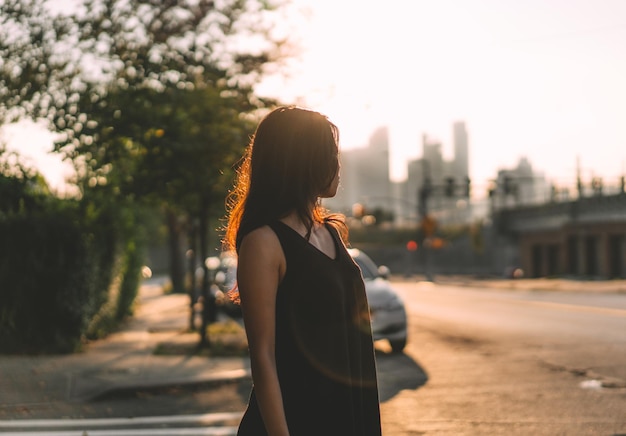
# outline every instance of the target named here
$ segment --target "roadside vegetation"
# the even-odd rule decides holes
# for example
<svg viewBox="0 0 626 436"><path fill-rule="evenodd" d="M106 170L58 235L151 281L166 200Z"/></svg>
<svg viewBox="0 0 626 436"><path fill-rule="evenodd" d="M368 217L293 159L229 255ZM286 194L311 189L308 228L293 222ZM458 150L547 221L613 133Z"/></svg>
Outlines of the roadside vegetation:
<svg viewBox="0 0 626 436"><path fill-rule="evenodd" d="M40 174L0 146L0 309L0 353L72 352L78 350L85 339L103 337L132 313L148 245L164 232L169 249L169 274L174 292L188 292L191 298L210 303L208 273L202 260L217 243L214 229L224 211L224 199L242 151L262 110L276 102L256 96L254 88L270 66L283 59L289 48L282 37L272 32L272 14L280 5L264 1L197 1L149 2L138 0L79 0L75 9L56 12L47 0L0 0L0 128L27 119L44 126L55 135L54 152L73 164L76 172L71 196L52 193ZM203 347L211 345L207 332L212 306L198 334ZM257 42L252 46L239 43L247 38Z"/></svg>

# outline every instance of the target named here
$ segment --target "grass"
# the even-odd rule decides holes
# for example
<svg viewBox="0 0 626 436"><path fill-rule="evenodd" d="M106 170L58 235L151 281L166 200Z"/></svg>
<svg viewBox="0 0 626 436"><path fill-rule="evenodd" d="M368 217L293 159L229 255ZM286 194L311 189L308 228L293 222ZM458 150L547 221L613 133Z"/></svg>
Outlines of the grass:
<svg viewBox="0 0 626 436"><path fill-rule="evenodd" d="M240 324L233 320L214 322L207 327L207 337L209 340L209 346L200 346L200 333L188 331L182 333L170 341L159 343L153 353L156 355L168 356L177 355L196 356L215 357L243 357L248 355L248 345L244 329Z"/></svg>

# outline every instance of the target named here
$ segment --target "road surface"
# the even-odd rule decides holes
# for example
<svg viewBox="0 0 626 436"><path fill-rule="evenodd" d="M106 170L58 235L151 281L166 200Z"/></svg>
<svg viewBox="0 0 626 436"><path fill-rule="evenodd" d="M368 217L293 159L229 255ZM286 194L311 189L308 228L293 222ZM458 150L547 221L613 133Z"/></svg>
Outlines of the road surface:
<svg viewBox="0 0 626 436"><path fill-rule="evenodd" d="M626 435L626 295L493 290L439 285L426 282L395 282L395 286L405 301L410 317L410 339L405 354L400 356L381 352L378 361L383 397L383 422L386 436L437 435Z"/></svg>

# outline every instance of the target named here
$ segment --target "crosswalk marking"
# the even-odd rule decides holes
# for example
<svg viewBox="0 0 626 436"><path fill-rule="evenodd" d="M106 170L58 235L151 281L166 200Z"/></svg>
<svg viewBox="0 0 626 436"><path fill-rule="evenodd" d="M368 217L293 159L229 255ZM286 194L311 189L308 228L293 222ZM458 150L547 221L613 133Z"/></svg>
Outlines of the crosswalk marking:
<svg viewBox="0 0 626 436"><path fill-rule="evenodd" d="M237 428L231 425L218 425L222 423L231 423L241 418L242 412L234 413L216 413L191 415L152 416L144 417L122 418L68 419L4 420L0 420L0 433L4 436L236 436Z"/></svg>
<svg viewBox="0 0 626 436"><path fill-rule="evenodd" d="M189 415L154 416L142 417L118 418L73 419L47 419L25 420L0 420L0 429L7 428L80 428L89 427L143 425L191 424L210 424L223 421L240 419L242 415L241 411L231 413L216 413Z"/></svg>
<svg viewBox="0 0 626 436"><path fill-rule="evenodd" d="M236 436L237 432L237 427L209 427L207 428L181 428L159 429L127 429L105 430L78 430L58 431L14 432L2 433L3 436Z"/></svg>

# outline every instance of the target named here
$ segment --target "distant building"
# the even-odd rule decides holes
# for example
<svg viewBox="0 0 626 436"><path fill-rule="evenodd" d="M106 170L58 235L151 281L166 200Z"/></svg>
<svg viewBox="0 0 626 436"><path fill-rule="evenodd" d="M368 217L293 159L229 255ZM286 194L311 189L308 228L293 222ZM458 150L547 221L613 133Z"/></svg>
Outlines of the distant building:
<svg viewBox="0 0 626 436"><path fill-rule="evenodd" d="M526 277L553 277L564 276L599 279L626 278L626 191L615 194L580 197L573 200L530 205L518 206L496 210L492 215L497 231L497 245L500 251L506 246L515 249L514 256L508 258L501 256L497 258L501 268L513 266L521 267Z"/></svg>
<svg viewBox="0 0 626 436"><path fill-rule="evenodd" d="M428 214L434 216L440 223L465 222L470 218L469 202L465 198L469 173L469 145L468 136L464 122L456 122L453 126L454 156L452 160L446 161L443 156L441 143L425 135L422 136L422 157L407 163L406 197L409 202L415 202L416 206L412 208L405 208L404 213L398 214L402 218L410 218L415 216L413 212L419 209L424 213L425 209ZM430 184L431 188L425 204L420 204L419 192L423 189L426 184Z"/></svg>
<svg viewBox="0 0 626 436"><path fill-rule="evenodd" d="M341 168L341 183L336 197L324 201L327 206L335 210L350 214L355 204L361 204L368 210L382 209L388 212L393 212L392 190L389 167L389 136L387 127L379 127L370 137L368 146L354 149L342 150L340 154Z"/></svg>
<svg viewBox="0 0 626 436"><path fill-rule="evenodd" d="M459 122L453 124L454 159L452 162L452 168L451 175L460 180L469 177L469 143L467 130L464 122Z"/></svg>
<svg viewBox="0 0 626 436"><path fill-rule="evenodd" d="M469 173L469 138L465 123L457 120L452 126L454 155L451 160L444 159L441 142L425 134L421 138L422 157L407 162L407 177L405 181L394 183L390 181L389 162L389 133L387 127L381 127L373 132L366 147L340 151L341 183L336 197L323 200L326 206L351 216L354 205L363 205L367 211L382 210L393 214L396 225L413 225L421 219L421 208L419 194L425 183L431 183L432 189L426 203L428 213L443 224L469 222L472 218L471 205L467 196Z"/></svg>
<svg viewBox="0 0 626 436"><path fill-rule="evenodd" d="M498 170L496 181L492 191L490 195L493 208L498 209L504 207L536 205L544 203L550 199L549 187L544 175L534 171L531 164L527 158L522 157L515 168Z"/></svg>

